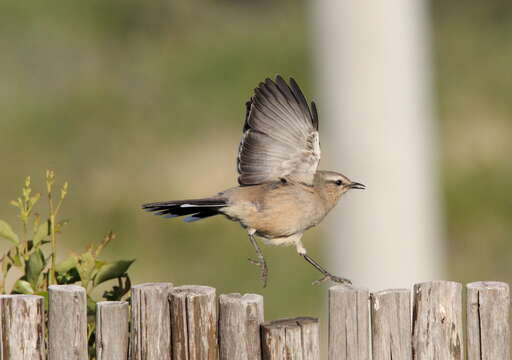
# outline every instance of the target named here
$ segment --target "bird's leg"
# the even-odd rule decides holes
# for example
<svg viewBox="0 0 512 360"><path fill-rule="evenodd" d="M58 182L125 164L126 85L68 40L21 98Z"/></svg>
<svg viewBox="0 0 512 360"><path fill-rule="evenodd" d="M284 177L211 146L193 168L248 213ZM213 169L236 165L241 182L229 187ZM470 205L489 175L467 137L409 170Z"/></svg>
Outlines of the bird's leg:
<svg viewBox="0 0 512 360"><path fill-rule="evenodd" d="M333 275L330 273L314 260L309 256L306 254L301 254L307 262L314 266L314 267L324 275L321 279L315 281L313 284L317 284L323 282L327 280L330 280L337 283L351 285L352 283L351 281L345 278L340 277Z"/></svg>
<svg viewBox="0 0 512 360"><path fill-rule="evenodd" d="M338 283L342 284L351 285L352 283L351 281L345 278L339 277L331 274L312 258L306 254L306 250L305 249L299 241L297 244L297 251L303 258L325 276L322 278L312 283L317 284L329 280Z"/></svg>
<svg viewBox="0 0 512 360"><path fill-rule="evenodd" d="M265 288L267 284L268 272L268 270L267 265L262 252L256 241L254 237L254 233L249 233L249 239L254 248L255 248L258 259L259 260L248 259L250 262L260 267L260 277L263 284L263 288Z"/></svg>

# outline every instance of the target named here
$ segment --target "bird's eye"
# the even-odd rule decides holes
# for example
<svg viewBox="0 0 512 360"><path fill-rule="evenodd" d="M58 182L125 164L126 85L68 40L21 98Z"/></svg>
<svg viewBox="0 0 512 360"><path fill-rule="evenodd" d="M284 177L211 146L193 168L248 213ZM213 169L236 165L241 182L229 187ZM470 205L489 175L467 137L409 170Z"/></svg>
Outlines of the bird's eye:
<svg viewBox="0 0 512 360"><path fill-rule="evenodd" d="M336 180L335 184L338 186L344 185L343 184L342 180Z"/></svg>

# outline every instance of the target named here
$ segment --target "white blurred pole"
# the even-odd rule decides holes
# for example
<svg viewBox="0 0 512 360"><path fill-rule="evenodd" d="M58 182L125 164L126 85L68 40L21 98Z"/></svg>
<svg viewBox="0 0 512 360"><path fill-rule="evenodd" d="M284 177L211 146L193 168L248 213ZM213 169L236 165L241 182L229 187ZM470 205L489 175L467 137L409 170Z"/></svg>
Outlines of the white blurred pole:
<svg viewBox="0 0 512 360"><path fill-rule="evenodd" d="M368 185L366 191L354 190L342 199L341 204L329 218L330 225L328 245L331 269L340 275L350 278L357 284L374 290L393 287L409 287L416 282L441 278L444 273L439 214L435 142L430 100L430 87L428 10L425 1L417 0L312 0L310 4L312 11L313 51L320 117L321 144L324 156L321 168L341 171L351 179Z"/></svg>

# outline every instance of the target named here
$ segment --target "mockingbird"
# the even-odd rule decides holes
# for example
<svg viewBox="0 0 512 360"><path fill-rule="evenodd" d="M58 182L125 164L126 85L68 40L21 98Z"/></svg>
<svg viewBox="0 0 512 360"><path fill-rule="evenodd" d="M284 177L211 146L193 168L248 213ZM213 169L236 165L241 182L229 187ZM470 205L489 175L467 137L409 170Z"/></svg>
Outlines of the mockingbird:
<svg viewBox="0 0 512 360"><path fill-rule="evenodd" d="M305 97L294 79L290 77L289 84L279 75L274 80L267 79L254 90L254 94L246 104L246 114L242 137L237 158L238 181L239 185L207 198L149 203L142 206L146 210L168 218L186 216L184 222L191 222L221 214L231 220L239 222L248 232L250 242L255 248L258 259L250 261L260 267L263 286L266 286L268 270L263 254L255 239L255 235L262 238L265 243L275 245L295 245L297 253L324 275L319 281L329 280L350 285L350 280L332 275L308 255L300 239L306 230L320 223L330 210L335 206L342 195L352 189L365 189L363 184L352 181L342 174L332 171L317 170L321 155L319 143L318 122L318 113L314 102L309 106Z"/></svg>

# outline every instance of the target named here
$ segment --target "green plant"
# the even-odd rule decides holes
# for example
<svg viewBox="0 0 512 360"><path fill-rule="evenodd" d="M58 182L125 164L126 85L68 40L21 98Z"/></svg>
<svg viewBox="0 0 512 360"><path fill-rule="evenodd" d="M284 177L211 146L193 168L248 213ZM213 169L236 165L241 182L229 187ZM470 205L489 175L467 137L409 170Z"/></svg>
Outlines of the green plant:
<svg viewBox="0 0 512 360"><path fill-rule="evenodd" d="M90 344L93 344L94 325L96 303L93 294L99 285L111 280L118 280L112 286L103 292L102 297L106 300L121 300L129 291L131 284L127 271L135 260L121 260L109 262L100 259L101 251L117 236L112 232L108 233L99 243L90 245L83 253L71 253L64 261L57 263L57 239L62 233L63 228L70 222L66 219L60 220L59 217L62 204L68 193L68 183L64 182L60 189L60 193L55 191L55 173L51 170L46 170L46 196L48 201L47 215L43 216L34 211L41 197L39 193L33 193L31 185L31 177L26 177L22 190L21 196L10 203L18 209L18 214L21 224L20 232L15 232L12 226L4 220L0 220L0 238L7 240L12 244L0 259L1 270L0 279L0 293L25 294L34 294L43 296L47 299L49 285L56 284L79 284L87 290ZM17 278L11 288L7 290L6 279L11 272L23 274Z"/></svg>

